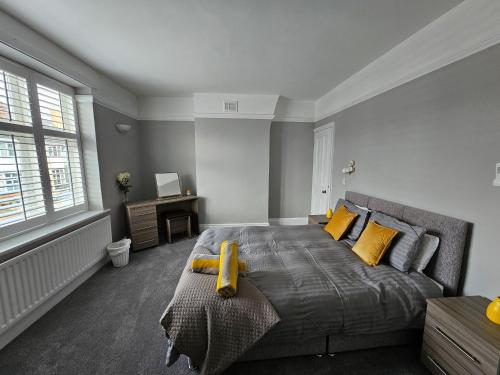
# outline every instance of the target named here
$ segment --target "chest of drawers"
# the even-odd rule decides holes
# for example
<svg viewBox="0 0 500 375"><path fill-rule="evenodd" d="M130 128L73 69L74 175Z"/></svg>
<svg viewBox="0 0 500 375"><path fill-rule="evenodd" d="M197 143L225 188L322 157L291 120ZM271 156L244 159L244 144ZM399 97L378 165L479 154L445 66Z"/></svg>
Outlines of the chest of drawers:
<svg viewBox="0 0 500 375"><path fill-rule="evenodd" d="M485 310L490 301L484 297L474 296L472 297L461 297L429 299L425 324L421 360L433 374L473 374L496 375L500 374L500 326L489 321L485 315Z"/></svg>

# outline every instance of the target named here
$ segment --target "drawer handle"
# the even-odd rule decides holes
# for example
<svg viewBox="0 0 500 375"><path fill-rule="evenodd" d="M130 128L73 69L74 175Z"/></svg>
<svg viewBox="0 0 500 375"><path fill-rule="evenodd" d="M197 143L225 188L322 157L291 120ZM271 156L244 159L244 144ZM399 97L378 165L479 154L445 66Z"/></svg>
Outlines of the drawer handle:
<svg viewBox="0 0 500 375"><path fill-rule="evenodd" d="M156 225L153 225L144 227L140 228L137 228L136 231L142 231L150 229L152 229L156 228Z"/></svg>
<svg viewBox="0 0 500 375"><path fill-rule="evenodd" d="M154 213L154 211L149 211L141 213L134 215L137 216L142 216L149 215Z"/></svg>
<svg viewBox="0 0 500 375"><path fill-rule="evenodd" d="M457 349L463 354L470 360L475 363L478 364L480 363L477 359L464 349L457 343L451 338L442 330L438 327L434 325L434 330L438 333L444 338L453 346Z"/></svg>
<svg viewBox="0 0 500 375"><path fill-rule="evenodd" d="M428 355L427 356L428 360L444 375L448 375L448 374L433 358Z"/></svg>
<svg viewBox="0 0 500 375"><path fill-rule="evenodd" d="M145 244L151 242L156 241L156 239L152 239L150 240L142 241L137 243L137 245Z"/></svg>

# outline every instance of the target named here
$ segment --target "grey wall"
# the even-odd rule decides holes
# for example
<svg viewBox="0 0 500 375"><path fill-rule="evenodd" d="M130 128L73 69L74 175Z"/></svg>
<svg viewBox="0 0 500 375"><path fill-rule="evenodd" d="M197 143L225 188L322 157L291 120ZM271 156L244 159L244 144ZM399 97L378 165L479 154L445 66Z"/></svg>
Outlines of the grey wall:
<svg viewBox="0 0 500 375"><path fill-rule="evenodd" d="M179 171L183 190L190 188L196 194L195 138L195 129L194 122L177 121L139 121L139 125L141 158L141 164L144 194L147 197L156 197L156 191L154 175L155 173Z"/></svg>
<svg viewBox="0 0 500 375"><path fill-rule="evenodd" d="M474 224L465 273L464 295L481 294L491 298L499 294L500 276L498 269L500 257L498 233L500 205L500 188L492 186L496 164L500 158L500 44L482 52L437 71L355 106L317 124L318 126L332 119L336 122L334 160L334 193L338 197L343 196L346 186L342 185L341 169L349 159L355 159L357 171L348 180L348 189L365 193L464 219Z"/></svg>
<svg viewBox="0 0 500 375"><path fill-rule="evenodd" d="M133 119L104 107L94 103L94 109L99 166L104 208L111 208L111 216L113 240L121 239L126 233L125 211L122 202L122 196L116 184L116 175L120 172L127 171L131 173L131 180L132 188L128 198L131 201L142 199L141 179L140 174L140 157L141 151L139 147L139 134L137 121ZM118 123L132 124L131 130L126 134L120 134L114 126Z"/></svg>
<svg viewBox="0 0 500 375"><path fill-rule="evenodd" d="M272 122L271 126L270 141L269 199L269 218L287 218L306 217L310 212L313 154L314 139L312 123L300 123Z"/></svg>
<svg viewBox="0 0 500 375"><path fill-rule="evenodd" d="M196 155L196 182L198 193L202 198L200 202L200 223L214 224L237 223L263 223L268 221L269 171L270 120L210 119L195 119Z"/></svg>

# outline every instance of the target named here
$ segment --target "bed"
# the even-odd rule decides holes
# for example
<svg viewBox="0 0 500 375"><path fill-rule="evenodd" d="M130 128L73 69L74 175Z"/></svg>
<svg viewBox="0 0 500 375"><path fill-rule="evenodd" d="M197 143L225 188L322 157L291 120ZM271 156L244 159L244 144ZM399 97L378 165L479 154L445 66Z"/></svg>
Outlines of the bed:
<svg viewBox="0 0 500 375"><path fill-rule="evenodd" d="M385 264L374 267L366 266L344 241L334 241L319 225L227 228L209 229L199 237L192 254L217 254L220 243L227 238L237 240L241 257L247 261L249 272L240 285L239 296L231 301L223 301L214 294L214 276L195 275L185 268L175 294L161 321L166 330L168 341L167 363L173 363L180 353L186 354L196 363L204 362L202 372L207 374L219 372L236 360L241 361L303 355L315 355L382 346L406 344L420 338L425 316L426 299L443 295L450 296L457 294L463 252L468 230L468 224L461 220L353 192L346 192L346 199L354 204L387 214L413 225L425 227L428 233L440 236L440 247L423 275L415 271L403 273ZM249 338L244 343L241 337Z"/></svg>

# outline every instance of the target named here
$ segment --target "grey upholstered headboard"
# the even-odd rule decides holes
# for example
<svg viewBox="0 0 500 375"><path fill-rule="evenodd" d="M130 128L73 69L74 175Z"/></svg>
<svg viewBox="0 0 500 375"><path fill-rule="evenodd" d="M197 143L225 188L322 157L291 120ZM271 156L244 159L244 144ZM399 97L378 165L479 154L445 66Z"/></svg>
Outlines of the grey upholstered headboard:
<svg viewBox="0 0 500 375"><path fill-rule="evenodd" d="M440 237L440 244L437 252L424 272L438 282L444 286L444 296L452 296L456 295L459 281L463 255L468 233L469 224L462 220L419 209L354 192L347 191L345 197L349 201L361 206L367 207L372 210L385 213L413 225L418 225L427 229L427 233Z"/></svg>

